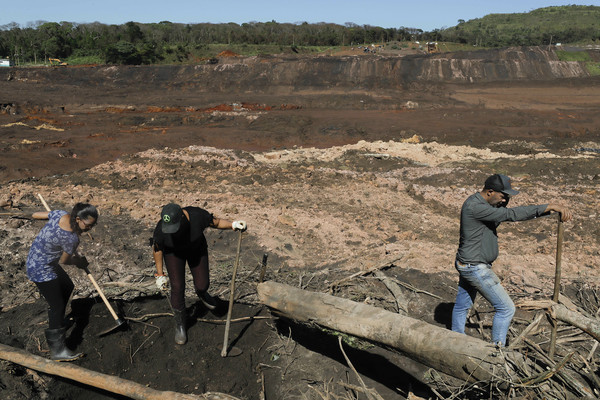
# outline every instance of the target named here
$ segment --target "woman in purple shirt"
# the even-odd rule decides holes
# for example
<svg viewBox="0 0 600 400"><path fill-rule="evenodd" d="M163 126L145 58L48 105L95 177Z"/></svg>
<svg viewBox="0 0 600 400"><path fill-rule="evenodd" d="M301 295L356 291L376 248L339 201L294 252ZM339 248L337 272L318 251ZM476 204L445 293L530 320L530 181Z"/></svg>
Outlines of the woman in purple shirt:
<svg viewBox="0 0 600 400"><path fill-rule="evenodd" d="M58 210L46 212L37 212L33 214L33 219L49 219L36 237L32 245L26 262L28 278L35 283L42 295L48 303L49 328L45 332L50 351L51 359L58 361L71 361L81 357L83 353L74 353L66 346L65 339L66 328L64 322L65 312L68 301L75 285L60 264L74 265L80 268L86 268L88 264L86 258L78 254L76 250L79 244L79 236L96 225L98 217L97 209L92 205L84 203L77 203L69 215L66 211Z"/></svg>

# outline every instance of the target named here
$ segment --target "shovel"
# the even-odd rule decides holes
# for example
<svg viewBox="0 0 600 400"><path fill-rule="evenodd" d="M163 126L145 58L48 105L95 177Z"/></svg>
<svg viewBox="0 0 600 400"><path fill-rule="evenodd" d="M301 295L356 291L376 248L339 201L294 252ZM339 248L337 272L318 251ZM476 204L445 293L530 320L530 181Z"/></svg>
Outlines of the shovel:
<svg viewBox="0 0 600 400"><path fill-rule="evenodd" d="M112 332L122 327L127 328L126 321L118 317L118 316L108 301L103 292L90 272L86 266L84 270L87 276L92 283L110 312L116 323L115 326L109 328L105 330L98 334L98 336L103 336Z"/></svg>
<svg viewBox="0 0 600 400"><path fill-rule="evenodd" d="M103 292L92 275L87 267L83 268L87 275L87 276L92 283L107 307L112 315L116 322L115 326L105 330L101 332L98 336L103 336L121 327L126 327L125 321L119 318L105 296ZM47 211L50 212L51 210L41 194L38 193L38 196Z"/></svg>
<svg viewBox="0 0 600 400"><path fill-rule="evenodd" d="M237 251L233 272L231 283L229 304L228 309L224 338L223 345L221 353L221 357L232 356L239 356L242 352L240 348L234 347L230 348L228 353L228 339L232 312L234 300L235 285L235 281L238 267L241 248L242 233L240 230L239 233Z"/></svg>

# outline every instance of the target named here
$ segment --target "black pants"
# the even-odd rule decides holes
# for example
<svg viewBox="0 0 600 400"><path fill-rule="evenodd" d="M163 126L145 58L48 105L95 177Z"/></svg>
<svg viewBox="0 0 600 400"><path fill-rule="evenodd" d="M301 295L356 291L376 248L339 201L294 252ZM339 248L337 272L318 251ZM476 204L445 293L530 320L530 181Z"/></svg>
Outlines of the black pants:
<svg viewBox="0 0 600 400"><path fill-rule="evenodd" d="M192 274L193 281L196 292L204 292L208 290L210 282L209 279L209 263L207 251L187 251L189 252L164 253L164 259L169 277L171 289L171 303L173 308L179 311L185 309L185 264L187 263Z"/></svg>
<svg viewBox="0 0 600 400"><path fill-rule="evenodd" d="M64 319L66 307L69 299L74 288L73 282L63 268L56 264L55 271L58 276L56 279L44 282L35 282L40 292L49 304L48 314L49 320L49 329L58 329L62 327Z"/></svg>

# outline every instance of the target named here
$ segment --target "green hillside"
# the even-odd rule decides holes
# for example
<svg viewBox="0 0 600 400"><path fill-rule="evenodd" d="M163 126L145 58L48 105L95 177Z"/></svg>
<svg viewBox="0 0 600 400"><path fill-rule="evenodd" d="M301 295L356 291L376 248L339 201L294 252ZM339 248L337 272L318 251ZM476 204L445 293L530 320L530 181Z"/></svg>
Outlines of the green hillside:
<svg viewBox="0 0 600 400"><path fill-rule="evenodd" d="M459 25L440 31L440 40L477 45L487 47L495 47L529 45L544 45L554 43L596 42L600 44L600 6L589 6L571 5L569 6L556 6L537 9L527 13L499 14L489 14L482 18L465 21L459 20Z"/></svg>

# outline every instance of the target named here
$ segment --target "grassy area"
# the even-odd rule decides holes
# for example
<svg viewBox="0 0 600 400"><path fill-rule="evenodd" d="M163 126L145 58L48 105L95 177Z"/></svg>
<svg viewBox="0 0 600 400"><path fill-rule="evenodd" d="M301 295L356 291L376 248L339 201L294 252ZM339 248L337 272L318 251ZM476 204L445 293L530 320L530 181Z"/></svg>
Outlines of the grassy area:
<svg viewBox="0 0 600 400"><path fill-rule="evenodd" d="M591 61L591 58L589 54L585 51L576 51L570 52L568 51L558 50L557 49L556 54L560 61L577 61L586 62Z"/></svg>
<svg viewBox="0 0 600 400"><path fill-rule="evenodd" d="M595 76L600 75L600 62L593 62L590 54L586 51L575 51L571 52L565 51L555 51L560 61L576 61L584 63L586 69L590 75Z"/></svg>
<svg viewBox="0 0 600 400"><path fill-rule="evenodd" d="M586 68L590 74L590 75L595 76L600 76L600 63L596 62L589 62L587 63L586 64Z"/></svg>
<svg viewBox="0 0 600 400"><path fill-rule="evenodd" d="M104 63L104 59L100 56L83 56L75 57L77 56L72 56L65 60L69 65L83 65L98 64L102 64Z"/></svg>

